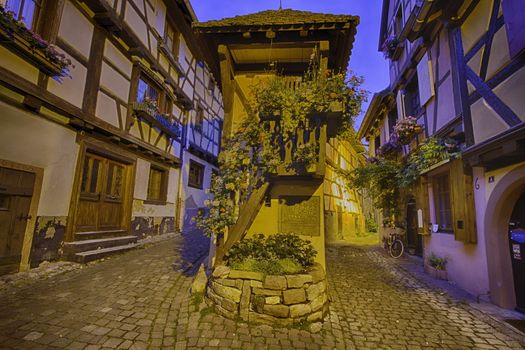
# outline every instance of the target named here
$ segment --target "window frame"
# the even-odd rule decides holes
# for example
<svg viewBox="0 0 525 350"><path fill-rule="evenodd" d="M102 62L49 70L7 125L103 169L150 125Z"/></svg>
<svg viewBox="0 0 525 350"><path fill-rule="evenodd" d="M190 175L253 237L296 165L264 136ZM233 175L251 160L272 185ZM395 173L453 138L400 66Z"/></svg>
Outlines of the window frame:
<svg viewBox="0 0 525 350"><path fill-rule="evenodd" d="M202 132L203 130L204 123L205 117L205 112L203 107L199 104L197 104L195 117L194 124L194 129L197 131Z"/></svg>
<svg viewBox="0 0 525 350"><path fill-rule="evenodd" d="M1 2L6 11L10 11L14 12L17 16L15 18L19 21L23 19L24 7L28 1L33 2L34 4L34 8L32 16L32 22L29 27L25 21L23 21L26 26L26 28L36 33L39 17L41 11L42 5L42 1L38 0L20 0L20 5L17 13L10 8L7 7L9 0L0 1Z"/></svg>
<svg viewBox="0 0 525 350"><path fill-rule="evenodd" d="M409 82L405 87L405 92L403 98L405 109L405 116L411 116L417 118L423 109L421 105L421 101L419 93L419 84L417 72L412 76ZM416 99L417 101L417 107L416 104Z"/></svg>
<svg viewBox="0 0 525 350"><path fill-rule="evenodd" d="M177 60L179 56L180 44L180 33L176 28L176 26L172 23L171 19L167 17L165 23L164 38L163 36L164 43L166 47L166 51L170 53L173 57L176 61ZM168 40L169 30L171 30L173 34L172 47L170 48L169 49Z"/></svg>
<svg viewBox="0 0 525 350"><path fill-rule="evenodd" d="M203 190L204 185L205 165L191 159L190 160L188 174L188 186L194 188ZM192 177L192 168L195 167L199 169L200 173L199 179L196 182Z"/></svg>
<svg viewBox="0 0 525 350"><path fill-rule="evenodd" d="M161 166L155 164L151 164L148 175L148 182L146 198L145 204L166 204L167 200L168 178L169 174L169 170ZM159 197L157 198L152 197L150 189L152 184L151 180L152 178L152 171L156 171L160 173L161 178L160 183L159 193Z"/></svg>
<svg viewBox="0 0 525 350"><path fill-rule="evenodd" d="M172 118L176 119L173 114L173 106L174 102L162 87L157 84L154 80L149 77L147 73L141 70L138 76L136 91L134 101L139 103L144 101L144 96L140 102L139 99L139 87L141 80L151 88L157 92L157 108L161 114L167 114Z"/></svg>
<svg viewBox="0 0 525 350"><path fill-rule="evenodd" d="M439 173L432 177L432 184L435 224L438 224L438 233L454 234L454 220L453 216L450 180L450 173L448 172ZM445 181L440 181L446 178L446 184L447 190L445 191L439 189L445 187ZM449 221L445 227L442 222L444 218ZM442 195L448 195L448 197L443 198ZM445 208L442 208L442 204L445 204ZM448 203L448 209L446 206Z"/></svg>

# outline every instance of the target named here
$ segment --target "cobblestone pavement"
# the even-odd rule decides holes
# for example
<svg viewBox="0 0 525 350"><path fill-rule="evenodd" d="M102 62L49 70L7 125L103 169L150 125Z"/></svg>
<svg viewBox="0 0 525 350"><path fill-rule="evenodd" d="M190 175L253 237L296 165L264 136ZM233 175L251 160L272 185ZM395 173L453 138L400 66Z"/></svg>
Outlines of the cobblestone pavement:
<svg viewBox="0 0 525 350"><path fill-rule="evenodd" d="M440 292L431 289L394 265L391 260L374 250L344 246L330 247L328 251L330 290L332 300L330 316L319 333L312 333L304 329L250 325L220 318L188 295L192 279L172 267L179 258L177 247L183 246L183 239L179 237L94 264L26 284L13 286L0 291L0 349L203 349L294 349L525 349L525 341L520 334Z"/></svg>

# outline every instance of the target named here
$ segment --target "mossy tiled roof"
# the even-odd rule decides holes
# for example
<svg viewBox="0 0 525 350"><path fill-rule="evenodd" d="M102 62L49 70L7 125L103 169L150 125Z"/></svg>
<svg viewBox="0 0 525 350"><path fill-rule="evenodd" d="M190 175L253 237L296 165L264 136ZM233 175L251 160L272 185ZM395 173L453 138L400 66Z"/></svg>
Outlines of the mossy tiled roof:
<svg viewBox="0 0 525 350"><path fill-rule="evenodd" d="M205 22L194 23L193 27L198 29L200 28L205 29L222 27L253 26L251 27L264 26L313 25L317 24L338 23L354 23L357 25L360 17L348 15L341 15L318 13L288 9L280 9L278 10L268 10L256 13L217 20L213 20Z"/></svg>

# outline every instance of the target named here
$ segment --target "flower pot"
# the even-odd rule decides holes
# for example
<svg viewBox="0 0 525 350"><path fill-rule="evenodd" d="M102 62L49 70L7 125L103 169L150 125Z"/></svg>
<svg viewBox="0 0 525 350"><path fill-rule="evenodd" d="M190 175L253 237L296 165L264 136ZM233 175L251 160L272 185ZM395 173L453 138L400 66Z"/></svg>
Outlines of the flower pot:
<svg viewBox="0 0 525 350"><path fill-rule="evenodd" d="M432 277L438 279L444 280L448 280L447 272L448 271L444 270L437 269L427 264L424 265L425 269L425 272Z"/></svg>

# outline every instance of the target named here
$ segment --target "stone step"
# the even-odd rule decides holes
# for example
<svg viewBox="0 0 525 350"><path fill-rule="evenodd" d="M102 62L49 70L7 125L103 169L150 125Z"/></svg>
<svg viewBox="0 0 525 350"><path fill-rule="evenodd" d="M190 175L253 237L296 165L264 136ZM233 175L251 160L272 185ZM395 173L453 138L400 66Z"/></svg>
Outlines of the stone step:
<svg viewBox="0 0 525 350"><path fill-rule="evenodd" d="M71 256L71 260L81 263L85 263L103 258L108 256L126 252L133 249L139 245L131 242L130 244L120 246L116 246L108 248L104 248L95 250L80 252L75 254Z"/></svg>
<svg viewBox="0 0 525 350"><path fill-rule="evenodd" d="M84 240L71 242L66 242L63 248L64 254L67 256L78 253L82 252L91 251L99 249L125 245L130 243L134 243L138 240L136 236L124 236L120 237L113 237L101 239Z"/></svg>
<svg viewBox="0 0 525 350"><path fill-rule="evenodd" d="M126 236L128 231L119 229L120 230L106 230L96 231L80 232L76 232L75 235L75 241L84 240L101 239L105 238L116 237Z"/></svg>

